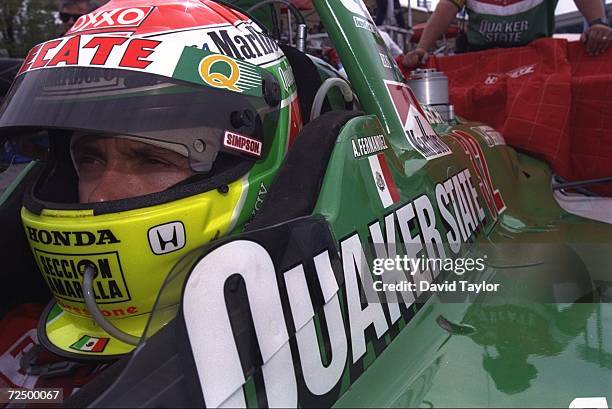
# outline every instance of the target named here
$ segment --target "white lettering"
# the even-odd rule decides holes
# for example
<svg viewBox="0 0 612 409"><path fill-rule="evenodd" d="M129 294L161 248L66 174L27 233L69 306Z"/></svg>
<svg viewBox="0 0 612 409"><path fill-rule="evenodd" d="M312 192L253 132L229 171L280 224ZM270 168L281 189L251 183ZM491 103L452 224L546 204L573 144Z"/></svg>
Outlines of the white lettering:
<svg viewBox="0 0 612 409"><path fill-rule="evenodd" d="M205 401L211 407L218 407L231 397L231 405L246 407L243 394L233 395L246 381L240 361L225 301L224 288L228 277L239 274L244 281L249 297L254 327L264 364L262 370L269 406L292 407L297 406L297 388L292 359L276 276L272 259L263 247L251 241L238 240L227 244L212 251L195 266L184 290L183 305L186 326ZM209 319L202 321L202 311L215 312L208 315ZM263 298L255 295L266 294Z"/></svg>
<svg viewBox="0 0 612 409"><path fill-rule="evenodd" d="M366 348L365 331L370 325L374 325L377 337L380 338L387 332L388 327L382 306L380 302L371 303L367 302L368 306L362 310L362 302L360 294L358 281L360 277L363 287L373 288L373 281L361 243L357 234L355 234L342 242L341 245L342 263L344 272L348 314L351 334L352 352L352 359L353 363L357 362L366 352Z"/></svg>
<svg viewBox="0 0 612 409"><path fill-rule="evenodd" d="M328 251L315 257L314 262L325 303L323 310L327 327L331 349L331 362L325 367L322 361L314 320L314 312L311 299L302 264L285 273L285 279L289 301L296 330L296 338L305 384L314 395L323 395L328 392L336 385L342 374L347 360L348 346L342 318L338 293L338 286L331 266Z"/></svg>

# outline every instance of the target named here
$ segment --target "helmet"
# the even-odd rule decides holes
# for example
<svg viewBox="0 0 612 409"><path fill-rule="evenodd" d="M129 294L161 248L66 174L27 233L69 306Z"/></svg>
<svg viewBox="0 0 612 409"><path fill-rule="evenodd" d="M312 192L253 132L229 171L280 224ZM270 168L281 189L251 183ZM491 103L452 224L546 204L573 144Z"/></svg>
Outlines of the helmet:
<svg viewBox="0 0 612 409"><path fill-rule="evenodd" d="M41 343L51 351L67 357L94 358L116 357L131 351L144 330L157 295L170 269L184 254L216 238L241 230L257 208L283 159L291 139L302 126L291 69L279 46L254 22L236 10L209 0L112 0L104 6L79 18L64 37L39 44L30 52L0 110L0 137L21 141L14 144L25 147L27 141L45 139L46 166L25 194L21 213L24 231L40 271L54 297L42 316L38 331ZM82 140L118 139L174 152L188 164L189 177L159 191L132 197L123 197L92 203L79 203L79 189L82 176L75 167L74 149Z"/></svg>

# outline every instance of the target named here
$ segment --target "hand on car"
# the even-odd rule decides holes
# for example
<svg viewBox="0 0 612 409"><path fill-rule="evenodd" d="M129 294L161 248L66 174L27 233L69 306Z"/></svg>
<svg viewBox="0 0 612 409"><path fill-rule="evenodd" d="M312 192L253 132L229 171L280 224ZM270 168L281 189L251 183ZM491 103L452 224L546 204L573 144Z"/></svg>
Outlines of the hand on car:
<svg viewBox="0 0 612 409"><path fill-rule="evenodd" d="M417 68L418 66L426 63L429 57L428 52L422 48L418 47L417 48L407 53L403 56L402 61L404 67L409 68Z"/></svg>
<svg viewBox="0 0 612 409"><path fill-rule="evenodd" d="M582 34L581 41L585 43L586 51L588 55L593 56L599 55L605 52L612 38L612 29L604 24L595 24Z"/></svg>

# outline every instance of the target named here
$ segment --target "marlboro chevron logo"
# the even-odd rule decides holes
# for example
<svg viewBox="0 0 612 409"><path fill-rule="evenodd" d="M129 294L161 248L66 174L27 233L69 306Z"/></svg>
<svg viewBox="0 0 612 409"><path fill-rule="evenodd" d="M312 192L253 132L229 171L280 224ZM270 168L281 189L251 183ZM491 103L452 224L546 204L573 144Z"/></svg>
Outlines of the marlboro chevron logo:
<svg viewBox="0 0 612 409"><path fill-rule="evenodd" d="M428 121L425 113L407 85L403 83L391 81L385 81L386 87L395 108L396 113L405 133L408 142L424 157L429 160L441 157L453 153L450 149L435 132Z"/></svg>
<svg viewBox="0 0 612 409"><path fill-rule="evenodd" d="M76 350L84 352L88 352L99 353L103 352L105 348L109 341L109 338L97 338L84 335L75 343L70 346L70 348Z"/></svg>

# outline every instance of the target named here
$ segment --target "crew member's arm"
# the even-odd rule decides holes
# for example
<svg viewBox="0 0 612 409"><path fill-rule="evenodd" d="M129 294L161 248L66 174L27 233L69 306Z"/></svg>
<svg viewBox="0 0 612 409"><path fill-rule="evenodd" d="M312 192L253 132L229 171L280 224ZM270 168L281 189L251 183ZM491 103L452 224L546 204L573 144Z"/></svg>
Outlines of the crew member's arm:
<svg viewBox="0 0 612 409"><path fill-rule="evenodd" d="M600 0L573 0L584 17L589 22L590 26L584 34L583 32L582 40L585 44L587 53L594 56L605 52L609 43L612 39L612 30L609 26L603 5Z"/></svg>
<svg viewBox="0 0 612 409"><path fill-rule="evenodd" d="M417 66L421 63L425 63L429 56L427 51L448 29L459 10L458 1L446 0L441 0L438 4L434 12L427 22L426 26L421 37L417 47L413 50L403 56L402 63L406 68L412 68Z"/></svg>

